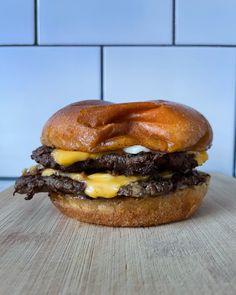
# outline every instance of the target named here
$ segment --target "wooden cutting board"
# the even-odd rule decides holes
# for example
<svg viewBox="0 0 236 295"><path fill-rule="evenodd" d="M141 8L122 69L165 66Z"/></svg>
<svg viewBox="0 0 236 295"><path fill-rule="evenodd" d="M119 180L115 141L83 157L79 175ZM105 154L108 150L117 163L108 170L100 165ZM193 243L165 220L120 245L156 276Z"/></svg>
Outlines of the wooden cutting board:
<svg viewBox="0 0 236 295"><path fill-rule="evenodd" d="M200 209L190 220L157 227L143 228L112 228L81 223L63 216L52 206L46 194L40 194L30 201L25 201L22 196L12 196L12 188L0 193L0 294L32 294L36 295L59 294L153 294L219 294L236 295L236 180L222 175L213 175L209 192Z"/></svg>

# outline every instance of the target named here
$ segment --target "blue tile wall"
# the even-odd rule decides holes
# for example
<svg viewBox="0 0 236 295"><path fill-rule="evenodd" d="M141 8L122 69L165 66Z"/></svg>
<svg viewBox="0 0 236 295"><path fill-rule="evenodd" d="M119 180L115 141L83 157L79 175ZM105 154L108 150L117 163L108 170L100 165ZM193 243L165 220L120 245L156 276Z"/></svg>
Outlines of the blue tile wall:
<svg viewBox="0 0 236 295"><path fill-rule="evenodd" d="M0 89L1 97L0 120L0 132L1 136L0 147L1 160L0 171L0 176L18 176L23 168L32 165L30 158L31 151L39 146L42 127L48 118L58 109L68 104L81 99L99 98L100 94L100 80L99 75L100 69L98 48L59 48L13 47L11 48L0 48Z"/></svg>
<svg viewBox="0 0 236 295"><path fill-rule="evenodd" d="M8 0L6 1L0 1L0 44L34 44L34 0Z"/></svg>
<svg viewBox="0 0 236 295"><path fill-rule="evenodd" d="M176 0L176 44L224 44L236 44L236 0L226 0L228 1L220 0Z"/></svg>
<svg viewBox="0 0 236 295"><path fill-rule="evenodd" d="M122 102L133 101L147 99L167 99L186 104L195 108L205 115L209 120L214 130L214 146L209 152L209 160L204 167L207 170L219 171L231 175L234 156L234 107L235 91L234 87L235 83L235 51L231 49L214 48L216 49L202 48L153 48L127 47L125 48L107 48L105 51L105 67L104 69L105 99ZM228 144L222 144L222 137L226 143Z"/></svg>
<svg viewBox="0 0 236 295"><path fill-rule="evenodd" d="M39 40L40 44L131 44L163 44L170 44L172 39L172 0L121 0L117 1L103 0L59 0L39 0Z"/></svg>
<svg viewBox="0 0 236 295"><path fill-rule="evenodd" d="M42 127L48 117L60 107L80 99L105 99L118 102L164 98L189 105L199 110L208 118L214 128L214 143L210 153L210 160L202 168L208 171L217 171L230 175L235 174L235 138L236 24L236 0L123 0L66 0L24 0L20 1L9 0L0 2L0 132L1 136L0 149L1 156L0 177L13 177L18 176L22 168L31 165L29 157L32 150L40 144L39 139Z"/></svg>

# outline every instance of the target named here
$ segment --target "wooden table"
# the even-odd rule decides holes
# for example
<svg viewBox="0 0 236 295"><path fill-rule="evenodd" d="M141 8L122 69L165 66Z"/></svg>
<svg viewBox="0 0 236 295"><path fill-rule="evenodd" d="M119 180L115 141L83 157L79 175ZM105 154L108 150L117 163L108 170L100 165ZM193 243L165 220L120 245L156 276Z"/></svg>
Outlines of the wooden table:
<svg viewBox="0 0 236 295"><path fill-rule="evenodd" d="M214 175L211 182L210 190L200 209L191 220L156 227L146 228L113 228L84 224L63 216L53 207L45 194L38 195L31 201L26 201L20 196L12 196L12 188L1 193L0 198L0 294L32 294L36 295L55 294L123 294L186 294L190 295L217 294L236 295L236 180L222 175Z"/></svg>

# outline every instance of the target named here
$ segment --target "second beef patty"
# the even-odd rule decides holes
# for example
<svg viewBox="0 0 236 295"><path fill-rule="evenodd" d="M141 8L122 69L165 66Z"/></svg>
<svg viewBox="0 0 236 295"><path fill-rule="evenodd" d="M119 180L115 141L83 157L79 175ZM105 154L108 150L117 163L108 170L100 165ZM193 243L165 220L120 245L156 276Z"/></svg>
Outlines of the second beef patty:
<svg viewBox="0 0 236 295"><path fill-rule="evenodd" d="M194 154L185 152L165 153L142 152L137 154L115 153L105 154L95 159L90 159L77 162L69 166L63 166L56 163L51 153L52 153L53 149L46 146L41 146L32 152L31 158L45 167L60 170L66 172L81 172L83 171L89 174L100 172L108 172L113 174L117 174L129 176L134 175L141 175L143 176L150 175L167 170L174 171L183 171L190 170L199 165L194 158Z"/></svg>

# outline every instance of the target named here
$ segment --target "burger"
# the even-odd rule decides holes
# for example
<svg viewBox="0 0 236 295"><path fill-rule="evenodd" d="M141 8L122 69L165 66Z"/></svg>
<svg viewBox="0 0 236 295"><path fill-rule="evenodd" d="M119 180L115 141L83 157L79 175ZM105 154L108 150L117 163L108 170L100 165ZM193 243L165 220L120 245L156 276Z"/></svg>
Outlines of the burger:
<svg viewBox="0 0 236 295"><path fill-rule="evenodd" d="M196 166L200 166L208 159L207 150L212 144L212 129L206 118L194 109L183 105L163 100L115 104L105 101L89 100L71 104L58 111L48 120L43 129L41 137L42 146L33 151L31 156L38 164L23 171L22 176L16 180L14 193L26 194L25 199L30 200L36 193L47 192L51 201L62 213L79 221L110 226L134 227L141 226L150 226L182 220L188 218L196 211L207 192L210 178L208 174L196 170Z"/></svg>

